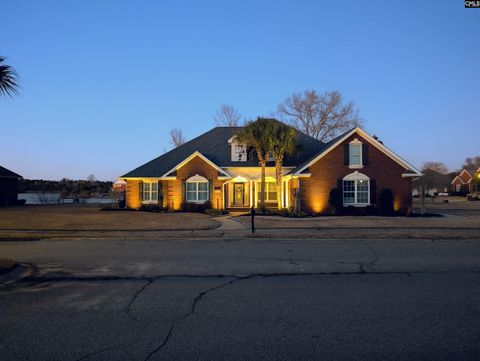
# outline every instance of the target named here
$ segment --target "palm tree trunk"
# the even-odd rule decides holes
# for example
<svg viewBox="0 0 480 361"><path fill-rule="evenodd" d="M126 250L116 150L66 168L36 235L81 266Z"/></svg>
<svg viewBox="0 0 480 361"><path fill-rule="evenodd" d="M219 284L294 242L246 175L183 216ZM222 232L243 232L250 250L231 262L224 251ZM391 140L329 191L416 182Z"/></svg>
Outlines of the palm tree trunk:
<svg viewBox="0 0 480 361"><path fill-rule="evenodd" d="M261 194L260 198L261 204L260 208L262 213L265 214L265 184L266 166L266 162L265 160L261 160Z"/></svg>
<svg viewBox="0 0 480 361"><path fill-rule="evenodd" d="M275 159L275 173L277 192L277 205L278 209L282 209L282 172L283 160L283 156L276 156Z"/></svg>

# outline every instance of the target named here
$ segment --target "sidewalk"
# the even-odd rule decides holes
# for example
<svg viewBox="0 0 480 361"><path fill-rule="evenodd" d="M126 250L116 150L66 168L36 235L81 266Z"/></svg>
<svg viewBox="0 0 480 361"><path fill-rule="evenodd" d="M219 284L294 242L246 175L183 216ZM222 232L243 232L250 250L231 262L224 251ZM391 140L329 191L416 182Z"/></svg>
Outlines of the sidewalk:
<svg viewBox="0 0 480 361"><path fill-rule="evenodd" d="M257 227L253 235L251 231L250 217L239 217L235 215L226 215L211 219L218 226L210 229L172 230L145 229L141 230L11 230L0 230L0 241L34 241L44 239L125 239L135 240L146 239L166 240L173 239L242 239L246 238L273 239L419 239L475 239L480 240L480 225L476 219L449 216L435 219L408 218L404 217L345 217L293 218L256 216L255 223Z"/></svg>

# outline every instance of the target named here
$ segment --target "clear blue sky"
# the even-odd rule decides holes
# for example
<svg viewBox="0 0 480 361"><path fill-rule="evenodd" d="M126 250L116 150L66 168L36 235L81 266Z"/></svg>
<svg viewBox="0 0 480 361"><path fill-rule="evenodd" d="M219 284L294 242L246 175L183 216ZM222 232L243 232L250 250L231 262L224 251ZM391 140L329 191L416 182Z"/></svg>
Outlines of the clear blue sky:
<svg viewBox="0 0 480 361"><path fill-rule="evenodd" d="M113 179L171 148L168 133L172 127L182 128L188 140L213 127L213 116L220 103L233 104L246 118L266 115L275 110L278 103L294 92L315 89L321 92L336 89L358 105L367 131L376 134L397 153L418 167L426 160L444 161L451 169L459 168L465 157L480 154L479 136L480 112L480 9L465 9L462 0L426 1L301 1L117 1L34 1L2 0L2 18L0 52L19 73L22 87L20 96L0 99L0 163L28 178L86 178L90 173L101 179Z"/></svg>

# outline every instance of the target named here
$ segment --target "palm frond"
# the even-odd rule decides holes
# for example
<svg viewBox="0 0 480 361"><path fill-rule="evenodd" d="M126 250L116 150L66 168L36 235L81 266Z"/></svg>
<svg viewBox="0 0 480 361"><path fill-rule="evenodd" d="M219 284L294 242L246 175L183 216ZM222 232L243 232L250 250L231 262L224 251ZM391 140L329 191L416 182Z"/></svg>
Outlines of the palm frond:
<svg viewBox="0 0 480 361"><path fill-rule="evenodd" d="M0 96L12 96L18 93L18 88L19 86L17 80L18 80L18 76L14 69L10 66L3 62L7 59L0 55Z"/></svg>

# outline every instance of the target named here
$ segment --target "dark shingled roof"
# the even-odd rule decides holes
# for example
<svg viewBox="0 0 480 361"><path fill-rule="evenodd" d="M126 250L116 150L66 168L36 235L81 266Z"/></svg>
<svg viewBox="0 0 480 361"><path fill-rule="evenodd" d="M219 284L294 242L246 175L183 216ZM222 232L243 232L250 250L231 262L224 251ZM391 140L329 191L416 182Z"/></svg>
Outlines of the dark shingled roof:
<svg viewBox="0 0 480 361"><path fill-rule="evenodd" d="M22 178L21 176L8 169L1 166L0 167L0 177L7 178Z"/></svg>
<svg viewBox="0 0 480 361"><path fill-rule="evenodd" d="M293 173L297 172L314 158L322 152L327 149L355 128L353 128L343 133L326 143L322 143L322 146L318 151L295 168L291 173ZM306 173L307 170L305 170L301 173Z"/></svg>
<svg viewBox="0 0 480 361"><path fill-rule="evenodd" d="M245 167L258 166L258 161L256 157L249 154L247 161L232 161L230 144L228 144L228 140L236 134L242 127L215 127L209 131L162 155L125 174L121 177L160 177L180 163L196 151L202 154L215 164L222 168L227 167ZM285 157L284 166L290 166L294 167L298 165L306 162L315 156L327 145L301 132L297 132L297 138L298 150L294 155Z"/></svg>
<svg viewBox="0 0 480 361"><path fill-rule="evenodd" d="M443 174L434 170L430 169L426 169L422 170L423 175L424 174L422 179L428 187L449 187L453 178L451 174ZM415 184L419 183L420 179L416 180L412 182Z"/></svg>

